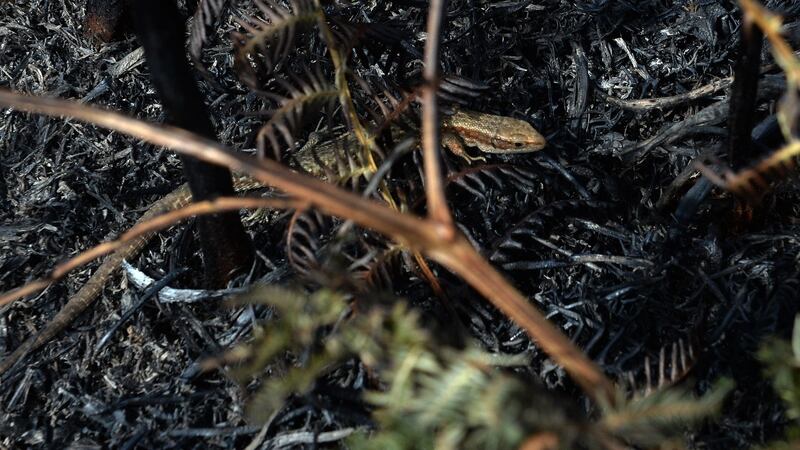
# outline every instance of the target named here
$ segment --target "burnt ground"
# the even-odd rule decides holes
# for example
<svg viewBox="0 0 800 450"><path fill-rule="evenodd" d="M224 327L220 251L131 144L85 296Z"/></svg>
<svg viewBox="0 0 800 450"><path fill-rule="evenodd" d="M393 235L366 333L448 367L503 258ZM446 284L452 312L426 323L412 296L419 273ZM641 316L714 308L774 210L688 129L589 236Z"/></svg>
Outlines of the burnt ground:
<svg viewBox="0 0 800 450"><path fill-rule="evenodd" d="M613 378L641 370L645 360L680 340L694 343L696 358L692 375L699 393L722 375L737 382L720 418L686 435L686 443L693 448L744 448L780 437L785 421L781 406L753 355L764 336L788 336L797 310L798 190L794 181L779 183L746 221L729 196L716 189L680 227L672 217L688 186L671 187L697 155L720 150L727 132L723 90L661 109L634 111L606 96L624 100L678 95L730 76L737 57L740 15L734 2L581 1L450 2L442 53L444 72L483 82L490 88L469 103L471 109L523 118L547 135L550 147L537 155L491 156L489 163L514 165L517 175L460 175L447 191L457 218L495 264ZM104 348L96 350L98 341L141 294L116 277L86 314L3 381L0 397L0 445L12 448L189 447L244 448L260 429L243 418L244 390L219 372L193 377L194 364L225 346L242 310L220 309L217 301L188 305L149 303L118 330ZM182 183L176 155L125 136L78 122L3 111L0 118L0 288L2 292L41 276L58 261L125 231L149 204ZM31 0L0 3L0 85L27 93L81 99L154 122L164 118L132 35L103 45L86 36L83 26L84 3L76 0ZM221 142L235 148L249 148L261 118L243 113L256 111L260 104L235 80L228 32L236 27L228 14L204 54L214 78L234 92L223 94L204 84ZM535 355L530 372L578 401L578 390L522 334L453 277L439 270L444 289L461 303L458 314L487 349ZM10 352L51 317L98 265L90 264L42 293L0 309L0 354ZM406 31L400 68L385 71L388 80L418 73L425 13L421 2L375 2L340 13L379 22L394 19ZM135 264L156 278L185 266L198 268L191 233L180 227L154 240ZM334 430L356 420L327 414L324 401L291 404L276 421L273 432ZM285 220L270 230L251 229L260 252L277 266L285 265L282 237ZM400 292L422 308L435 310L436 299L423 282L411 276ZM771 80L753 113L759 121L774 112L780 81ZM791 2L767 2L792 25L800 9ZM699 111L712 111L709 119L681 127L667 127L695 117ZM362 65L363 74L375 76L378 65ZM256 277L269 271L263 261L253 270ZM451 174L464 166L448 158ZM249 2L240 2L233 12L251 9ZM186 286L196 280L190 274L181 281Z"/></svg>

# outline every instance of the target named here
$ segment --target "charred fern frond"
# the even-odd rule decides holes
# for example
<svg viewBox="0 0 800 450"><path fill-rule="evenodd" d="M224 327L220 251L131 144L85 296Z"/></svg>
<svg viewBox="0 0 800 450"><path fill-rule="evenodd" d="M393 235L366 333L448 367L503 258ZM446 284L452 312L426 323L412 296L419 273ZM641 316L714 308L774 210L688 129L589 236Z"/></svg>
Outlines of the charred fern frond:
<svg viewBox="0 0 800 450"><path fill-rule="evenodd" d="M377 44L383 47L398 45L403 38L405 33L398 27L394 24L388 23L378 23L356 22L340 16L333 16L329 15L327 18L332 33L335 38L337 44L345 54L350 50L362 44L371 47Z"/></svg>
<svg viewBox="0 0 800 450"><path fill-rule="evenodd" d="M380 93L376 93L365 80L355 77L359 85L367 94L369 99L380 109L381 115L377 114L374 110L369 110L372 114L375 123L382 123L378 130L382 129L405 118L417 123L419 119L412 107L419 97L421 87L417 86L410 89L391 88L385 84L385 80L376 80L384 84ZM483 94L488 86L454 75L449 75L442 78L438 87L437 94L442 100L459 105L466 105ZM394 94L395 89L400 94Z"/></svg>
<svg viewBox="0 0 800 450"><path fill-rule="evenodd" d="M305 79L297 76L292 77L292 82L282 79L276 80L287 92L286 96L269 93L262 93L276 102L279 106L275 109L264 112L271 118L262 126L257 135L257 149L260 157L266 157L270 149L277 160L281 160L281 149L286 147L280 145L279 138L293 151L296 139L294 134L306 120L305 111L310 110L317 114L327 109L331 109L337 98L339 93L325 78L319 71L313 72L307 70Z"/></svg>
<svg viewBox="0 0 800 450"><path fill-rule="evenodd" d="M292 0L290 9L279 4L273 0L254 0L256 5L263 15L263 18L251 17L236 19L237 23L243 28L245 32L235 32L232 36L234 42L235 52L234 66L242 81L249 87L254 90L260 90L259 74L266 75L272 74L285 59L294 46L295 36L301 26L312 24L316 21L321 11L317 8L312 0Z"/></svg>
<svg viewBox="0 0 800 450"><path fill-rule="evenodd" d="M212 78L208 70L202 60L202 51L204 46L209 39L211 33L228 7L229 0L199 0L193 18L190 32L189 43L189 52L195 67L207 81L216 86L217 82Z"/></svg>
<svg viewBox="0 0 800 450"><path fill-rule="evenodd" d="M580 215L593 212L598 213L610 207L609 203L580 200L567 200L553 203L540 208L529 214L515 224L501 237L495 240L489 257L492 262L501 263L513 260L515 264L520 262L518 258L511 257L510 253L515 251L524 250L529 251L527 247L530 239L540 235L543 229L556 221L563 222L568 215Z"/></svg>
<svg viewBox="0 0 800 450"><path fill-rule="evenodd" d="M287 231L287 253L290 264L297 273L304 276L319 269L320 263L318 259L320 250L322 246L322 236L330 231L331 220L315 210L311 209L296 212L291 219Z"/></svg>
<svg viewBox="0 0 800 450"><path fill-rule="evenodd" d="M356 82L361 90L356 92L361 95L356 99L363 107L372 122L375 126L372 132L376 136L386 129L392 124L398 122L398 120L404 113L408 111L414 100L416 94L401 94L400 98L391 92L391 90L385 85L381 88L381 92L377 92L373 87L372 84L363 78L351 72L350 75ZM379 79L375 81L379 84L385 84L384 80Z"/></svg>
<svg viewBox="0 0 800 450"><path fill-rule="evenodd" d="M736 172L726 169L720 176L704 164L698 164L697 168L710 180L715 184L750 202L757 202L769 191L771 184L787 178L794 173L797 164L796 160L800 152L800 140L794 139L785 146L752 166Z"/></svg>
<svg viewBox="0 0 800 450"><path fill-rule="evenodd" d="M296 272L304 278L316 281L326 286L348 286L359 292L374 291L373 286L366 282L364 274L368 272L387 250L383 249L383 241L378 244L379 248L374 247L364 235L354 239L351 226L338 227L335 220L312 209L296 212L291 219L287 231L287 252L289 263Z"/></svg>
<svg viewBox="0 0 800 450"><path fill-rule="evenodd" d="M437 93L438 97L445 101L462 105L467 105L471 101L485 94L489 87L488 85L481 83L456 75L448 75L443 77L439 84Z"/></svg>
<svg viewBox="0 0 800 450"><path fill-rule="evenodd" d="M486 164L476 167L471 167L450 175L446 178L446 184L457 186L479 198L486 201L486 194L492 187L500 189L510 185L519 190L526 193L532 193L540 190L541 175L532 172L531 168L527 168L508 164Z"/></svg>
<svg viewBox="0 0 800 450"><path fill-rule="evenodd" d="M628 371L622 381L634 396L648 396L659 390L663 390L675 385L684 380L696 363L698 355L695 350L695 346L688 340L680 339L668 346L664 346L660 348L657 361L652 361L649 356L645 356L641 369L637 371ZM637 383L637 378L642 381Z"/></svg>
<svg viewBox="0 0 800 450"><path fill-rule="evenodd" d="M360 276L365 282L368 288L375 290L393 291L394 286L394 280L398 279L397 274L403 270L405 266L405 262L404 258L407 253L405 249L399 246L393 246L381 253L375 258L368 263L364 270L360 272Z"/></svg>

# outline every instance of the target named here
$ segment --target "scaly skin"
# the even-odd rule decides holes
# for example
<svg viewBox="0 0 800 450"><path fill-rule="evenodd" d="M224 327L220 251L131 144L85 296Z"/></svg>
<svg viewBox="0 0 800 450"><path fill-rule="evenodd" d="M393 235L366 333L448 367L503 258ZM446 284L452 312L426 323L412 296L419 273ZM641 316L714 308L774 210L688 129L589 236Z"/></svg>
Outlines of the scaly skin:
<svg viewBox="0 0 800 450"><path fill-rule="evenodd" d="M458 111L442 119L443 142L455 154L469 161L476 159L467 155L463 145L474 146L487 153L526 153L541 150L545 145L545 138L528 123L512 118L467 111ZM18 361L56 336L78 317L92 303L98 298L105 284L121 267L123 260L131 259L138 255L156 233L152 232L135 238L106 258L97 270L80 290L72 296L52 320L47 323L42 330L30 337L0 363L0 375L12 368ZM335 162L337 149L352 148L353 143L336 141L318 146L318 138L314 134L307 144L296 153L295 158L299 166L312 175L324 178L324 172L317 161L329 167ZM153 217L188 205L191 201L191 194L187 185L183 185L174 191L152 204L136 223L147 221ZM262 186L259 182L249 177L240 175L234 178L234 187L237 192L252 190Z"/></svg>
<svg viewBox="0 0 800 450"><path fill-rule="evenodd" d="M447 116L442 120L442 129L457 136L468 146L475 146L485 153L529 153L543 149L546 145L546 139L527 122L508 117L462 110L457 110L453 115ZM453 152L463 157L457 150Z"/></svg>
<svg viewBox="0 0 800 450"><path fill-rule="evenodd" d="M139 254L155 233L145 234L134 239L107 257L91 277L56 315L41 331L30 337L11 354L0 363L0 374L4 373L13 366L21 358L40 347L58 334L68 325L98 297L107 281L120 267L123 260L132 258ZM190 202L191 196L187 185L184 185L152 204L137 222L143 222L159 214L184 206Z"/></svg>

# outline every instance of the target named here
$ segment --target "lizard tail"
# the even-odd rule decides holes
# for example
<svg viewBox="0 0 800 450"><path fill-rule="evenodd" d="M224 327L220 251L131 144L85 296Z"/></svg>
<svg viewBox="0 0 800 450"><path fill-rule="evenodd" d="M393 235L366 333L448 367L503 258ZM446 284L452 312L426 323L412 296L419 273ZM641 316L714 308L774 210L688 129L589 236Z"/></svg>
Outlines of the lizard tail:
<svg viewBox="0 0 800 450"><path fill-rule="evenodd" d="M132 258L139 254L145 246L156 233L152 232L144 234L132 240L105 259L98 269L78 292L72 296L64 307L38 332L27 339L7 357L0 362L0 376L5 373L31 352L36 350L60 333L97 299L106 283L121 266L123 260ZM157 202L153 203L137 222L137 224L147 220L159 214L185 206L190 202L191 196L187 186L183 185Z"/></svg>
<svg viewBox="0 0 800 450"><path fill-rule="evenodd" d="M152 236L143 236L135 240L132 244L139 243L139 249L133 252L125 251L125 255L116 253L108 257L86 283L48 323L38 332L27 339L16 349L0 363L0 376L15 366L17 362L23 358L29 353L38 349L62 331L98 297L105 283L121 265L123 259L134 256Z"/></svg>

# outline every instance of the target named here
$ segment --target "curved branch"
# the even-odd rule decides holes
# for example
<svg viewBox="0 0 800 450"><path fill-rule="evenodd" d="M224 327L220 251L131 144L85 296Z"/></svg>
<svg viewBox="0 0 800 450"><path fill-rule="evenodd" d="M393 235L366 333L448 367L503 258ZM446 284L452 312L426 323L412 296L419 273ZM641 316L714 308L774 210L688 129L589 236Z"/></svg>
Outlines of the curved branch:
<svg viewBox="0 0 800 450"><path fill-rule="evenodd" d="M327 213L352 220L360 225L380 232L411 248L426 254L464 279L523 329L558 363L568 372L590 397L614 404L613 386L596 365L538 311L499 273L474 250L464 236L454 231L453 239L442 239L442 224L401 213L312 177L294 172L279 163L234 153L221 144L174 127L146 123L115 112L60 100L27 96L0 90L0 105L13 107L24 111L57 116L68 116L86 121L146 140L152 144L167 147L179 153L194 156L207 162L224 165L235 171L246 173L263 183L274 186Z"/></svg>
<svg viewBox="0 0 800 450"><path fill-rule="evenodd" d="M303 203L299 201L286 199L235 197L222 197L212 200L193 203L181 208L159 215L135 225L121 235L118 239L101 243L56 266L48 276L7 292L0 296L0 307L25 296L39 292L51 284L61 279L71 271L86 264L95 259L113 252L139 237L162 230L171 226L182 220L193 216L214 214L220 212L262 208L285 209L293 209L302 207Z"/></svg>
<svg viewBox="0 0 800 450"><path fill-rule="evenodd" d="M441 237L446 239L451 238L455 235L452 218L445 199L441 172L440 155L440 140L439 113L436 95L439 79L439 48L442 18L446 0L432 0L429 9L427 24L427 38L425 46L425 61L423 74L425 81L422 91L422 142L424 165L426 195L428 203L428 217L443 225L442 231L450 230Z"/></svg>

